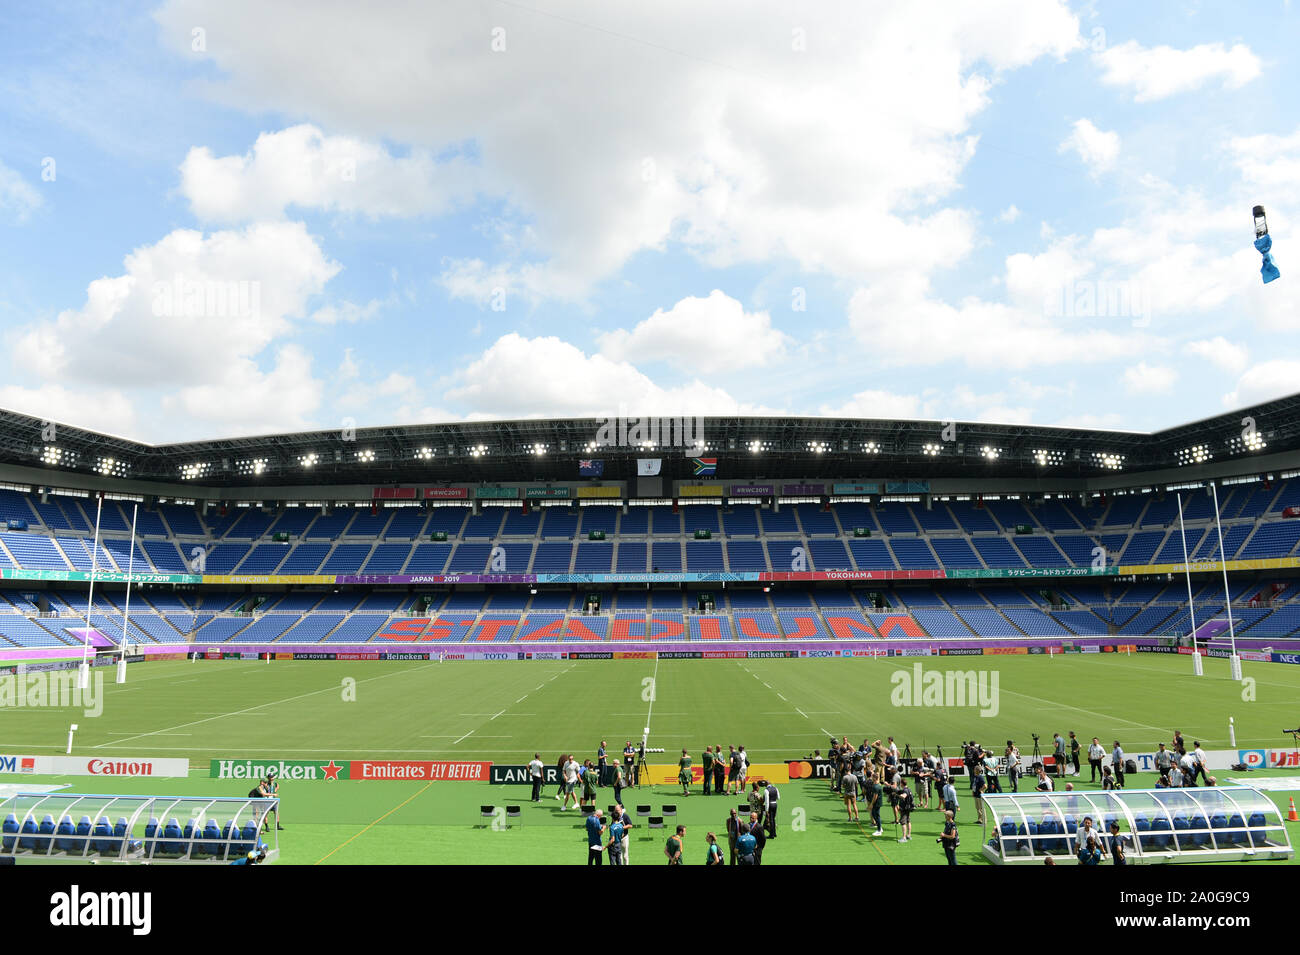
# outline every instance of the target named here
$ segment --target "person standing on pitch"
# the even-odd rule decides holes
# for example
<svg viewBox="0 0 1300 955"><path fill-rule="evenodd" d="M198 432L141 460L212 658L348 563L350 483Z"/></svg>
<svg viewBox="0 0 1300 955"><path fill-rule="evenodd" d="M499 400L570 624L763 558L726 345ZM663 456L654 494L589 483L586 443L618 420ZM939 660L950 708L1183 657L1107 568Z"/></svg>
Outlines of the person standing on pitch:
<svg viewBox="0 0 1300 955"><path fill-rule="evenodd" d="M912 791L908 788L905 777L901 784L898 800L899 821L901 829L901 836L899 841L904 843L911 841L911 815L914 808L914 799Z"/></svg>
<svg viewBox="0 0 1300 955"><path fill-rule="evenodd" d="M725 864L720 847L717 844L716 836L713 832L709 832L706 837L708 845L708 850L706 864L711 866Z"/></svg>
<svg viewBox="0 0 1300 955"><path fill-rule="evenodd" d="M741 820L739 818L737 808L733 807L730 811L726 824L729 844L729 865L737 865L737 842L740 835Z"/></svg>
<svg viewBox="0 0 1300 955"><path fill-rule="evenodd" d="M1105 753L1104 748L1101 746L1097 737L1093 737L1088 751L1091 774L1090 775L1090 782L1095 782L1102 769L1102 763Z"/></svg>
<svg viewBox="0 0 1300 955"><path fill-rule="evenodd" d="M953 866L957 865L955 851L960 844L958 831L953 810L944 810L944 828L939 841L943 846L948 865Z"/></svg>
<svg viewBox="0 0 1300 955"><path fill-rule="evenodd" d="M1061 778L1065 776L1066 755L1065 741L1058 732L1054 734L1054 760L1057 778Z"/></svg>
<svg viewBox="0 0 1300 955"><path fill-rule="evenodd" d="M1124 753L1118 740L1115 740L1112 755L1112 766L1116 779L1117 784L1121 789L1124 785Z"/></svg>
<svg viewBox="0 0 1300 955"><path fill-rule="evenodd" d="M621 805L621 794L624 787L624 777L621 767L615 762L610 768L612 782L614 789L615 803Z"/></svg>
<svg viewBox="0 0 1300 955"><path fill-rule="evenodd" d="M1005 755L1008 779L1011 793L1017 793L1017 781L1020 775L1020 753L1012 740L1008 740Z"/></svg>
<svg viewBox="0 0 1300 955"><path fill-rule="evenodd" d="M1199 740L1195 740L1194 745L1193 753L1195 771L1193 775L1193 782L1199 776L1202 782L1208 784L1208 778L1206 772L1206 755Z"/></svg>
<svg viewBox="0 0 1300 955"><path fill-rule="evenodd" d="M606 831L607 827L602 817L602 811L598 807L585 819L585 826L588 838L589 849L588 856L588 865L599 866L603 864L603 855L605 847L602 843L602 837Z"/></svg>
<svg viewBox="0 0 1300 955"><path fill-rule="evenodd" d="M623 847L623 841L626 834L626 830L621 813L615 812L608 827L609 841L607 848L610 864L620 866L626 864ZM614 766L616 772L618 767Z"/></svg>
<svg viewBox="0 0 1300 955"><path fill-rule="evenodd" d="M1080 757L1081 745L1078 740L1074 731L1069 731L1070 743L1070 756L1074 771L1073 773L1076 777L1081 775L1080 762Z"/></svg>
<svg viewBox="0 0 1300 955"><path fill-rule="evenodd" d="M665 848L665 855L667 856L669 865L682 865L684 835L686 826L682 825L678 825L674 835L668 838Z"/></svg>
<svg viewBox="0 0 1300 955"><path fill-rule="evenodd" d="M689 788L692 781L692 759L684 747L679 762L679 771L678 780L682 787L682 796L689 796Z"/></svg>
<svg viewBox="0 0 1300 955"><path fill-rule="evenodd" d="M635 761L636 751L631 741L628 740L623 751L623 755L624 767L627 785L633 788L638 782L635 771Z"/></svg>
<svg viewBox="0 0 1300 955"><path fill-rule="evenodd" d="M702 794L707 795L711 794L711 784L713 776L713 756L711 746L706 746L701 759L703 788L702 786Z"/></svg>
<svg viewBox="0 0 1300 955"><path fill-rule="evenodd" d="M977 823L984 824L985 820L985 813L983 797L987 782L984 774L982 765L976 765L975 770L975 775L972 781L972 794L975 804L977 815Z"/></svg>
<svg viewBox="0 0 1300 955"><path fill-rule="evenodd" d="M541 793L544 777L544 765L540 759L540 755L535 753L533 760L528 765L532 786L531 801L537 803L541 801Z"/></svg>
<svg viewBox="0 0 1300 955"><path fill-rule="evenodd" d="M598 784L602 787L609 784L607 773L608 772L607 745L606 741L602 740L598 749L597 757L598 773Z"/></svg>
<svg viewBox="0 0 1300 955"><path fill-rule="evenodd" d="M859 788L858 776L850 770L841 777L840 788L849 822L859 822L857 799Z"/></svg>
<svg viewBox="0 0 1300 955"><path fill-rule="evenodd" d="M776 825L776 820L779 798L779 791L773 783L760 779L759 784L765 794L765 800L763 814L764 823L769 839L777 838Z"/></svg>
<svg viewBox="0 0 1300 955"><path fill-rule="evenodd" d="M872 835L877 836L883 835L883 827L880 814L883 795L883 787L874 771L868 770L867 780L864 786L864 796L868 801L868 805L871 821L874 827Z"/></svg>
<svg viewBox="0 0 1300 955"><path fill-rule="evenodd" d="M730 745L728 762L729 766L727 785L727 795L733 795L739 794L738 791L740 772L740 758L734 745Z"/></svg>
<svg viewBox="0 0 1300 955"><path fill-rule="evenodd" d="M714 794L724 794L724 787L726 766L723 759L720 743L714 747L714 760L713 764L714 780Z"/></svg>
<svg viewBox="0 0 1300 955"><path fill-rule="evenodd" d="M755 841L755 865L761 865L763 852L766 842L766 836L757 812L751 812L749 819L749 830Z"/></svg>

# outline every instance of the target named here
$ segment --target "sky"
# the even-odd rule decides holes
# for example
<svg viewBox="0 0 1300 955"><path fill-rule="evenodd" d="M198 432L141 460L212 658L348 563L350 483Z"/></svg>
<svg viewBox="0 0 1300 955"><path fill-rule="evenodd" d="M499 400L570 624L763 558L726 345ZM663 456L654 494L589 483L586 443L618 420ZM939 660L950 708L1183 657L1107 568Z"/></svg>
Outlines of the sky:
<svg viewBox="0 0 1300 955"><path fill-rule="evenodd" d="M160 4L58 2L0 6L0 338L6 359L0 407L154 443L314 429L526 417L674 415L834 415L1155 430L1300 391L1300 99L1300 14L1288 3L1128 3L1009 0L800 4L759 0L638 4L537 0L348 3L169 0ZM1263 285L1250 212L1265 205L1282 279Z"/></svg>

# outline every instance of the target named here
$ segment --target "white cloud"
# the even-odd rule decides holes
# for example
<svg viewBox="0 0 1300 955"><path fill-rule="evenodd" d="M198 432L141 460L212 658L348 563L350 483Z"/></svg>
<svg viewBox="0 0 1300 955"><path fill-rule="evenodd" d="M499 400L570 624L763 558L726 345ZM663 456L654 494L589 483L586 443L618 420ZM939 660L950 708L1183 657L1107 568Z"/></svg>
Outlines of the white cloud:
<svg viewBox="0 0 1300 955"><path fill-rule="evenodd" d="M1071 133L1059 146L1059 152L1074 151L1094 175L1108 171L1114 167L1120 150L1120 137L1116 132L1099 130L1089 119L1079 119L1073 124Z"/></svg>
<svg viewBox="0 0 1300 955"><path fill-rule="evenodd" d="M1104 49L1094 55L1094 61L1104 70L1100 80L1107 85L1132 89L1136 102L1149 102L1197 89L1217 79L1226 88L1237 89L1259 76L1261 71L1261 61L1246 45L1238 43L1228 49L1222 43L1202 44L1187 50L1180 50L1167 46L1148 48L1133 40Z"/></svg>
<svg viewBox="0 0 1300 955"><path fill-rule="evenodd" d="M997 217L997 221L1001 223L1013 223L1021 216L1021 212L1013 203L1000 213Z"/></svg>
<svg viewBox="0 0 1300 955"><path fill-rule="evenodd" d="M372 299L363 306L346 300L324 306L312 312L310 316L311 320L320 324L331 325L342 323L350 324L376 319L383 306L395 304L395 298L391 296L387 301Z"/></svg>
<svg viewBox="0 0 1300 955"><path fill-rule="evenodd" d="M1243 408L1259 403L1296 393L1300 379L1300 361L1276 359L1254 365L1241 375L1234 390L1223 397L1223 404L1230 409Z"/></svg>
<svg viewBox="0 0 1300 955"><path fill-rule="evenodd" d="M458 157L438 164L427 151L414 151L409 157L395 158L383 147L348 136L328 136L313 125L300 125L261 135L246 155L217 157L206 147L192 147L181 166L181 191L199 220L228 223L281 217L288 207L358 214L374 218L431 215L446 211L453 195L473 193L474 169Z"/></svg>
<svg viewBox="0 0 1300 955"><path fill-rule="evenodd" d="M1249 351L1244 345L1233 343L1220 336L1214 338L1192 341L1185 344L1183 350L1187 354L1199 357L1230 373L1239 374L1244 371L1249 361Z"/></svg>
<svg viewBox="0 0 1300 955"><path fill-rule="evenodd" d="M17 224L21 224L29 218L31 213L42 206L43 199L40 193L25 181L19 173L0 162L0 214Z"/></svg>
<svg viewBox="0 0 1300 955"><path fill-rule="evenodd" d="M1123 381L1126 392L1135 395L1150 395L1167 394L1171 392L1178 376L1175 370L1165 366L1149 365L1145 362L1126 368L1123 373Z"/></svg>
<svg viewBox="0 0 1300 955"><path fill-rule="evenodd" d="M51 383L31 388L10 384L0 385L0 407L50 421L67 423L78 427L122 437L134 437L138 426L138 418L131 398L117 388L75 389L59 384Z"/></svg>
<svg viewBox="0 0 1300 955"><path fill-rule="evenodd" d="M47 382L75 381L83 388L113 389L129 382L133 391L151 396L136 421L146 439L195 439L194 425L213 436L249 428L259 432L302 425L311 405L319 400L319 386L310 380L310 359L299 349L279 348L272 371L262 372L257 358L278 339L290 333L312 298L338 270L300 223L261 223L242 230L205 234L191 230L178 230L125 256L123 274L91 281L83 306L10 332L9 345L20 373Z"/></svg>
<svg viewBox="0 0 1300 955"><path fill-rule="evenodd" d="M313 425L313 414L321 404L323 385L312 376L312 357L298 345L287 345L277 351L273 368L265 373L252 358L237 358L211 380L183 387L162 399L163 409L170 414L182 413L189 419L184 428L171 430L173 440L193 440L199 427L208 435L263 434L310 429Z"/></svg>
<svg viewBox="0 0 1300 955"><path fill-rule="evenodd" d="M601 354L588 355L575 346L554 336L528 339L514 332L500 337L481 356L469 364L443 398L466 408L468 418L528 418L558 416L698 415L774 413L772 409L740 403L724 391L695 380L677 387L661 387L626 361L615 361Z"/></svg>
<svg viewBox="0 0 1300 955"><path fill-rule="evenodd" d="M896 366L923 366L952 361L980 368L1022 369L1037 366L1102 362L1123 359L1153 342L1145 333L1134 330L1130 322L1114 322L1110 328L1099 328L1096 318L1080 318L1071 325L1049 316L1041 296L1035 302L1031 293L1024 304L1000 304L969 297L956 306L932 297L926 281L903 274L859 289L849 303L849 320L853 332L879 363Z"/></svg>
<svg viewBox="0 0 1300 955"><path fill-rule="evenodd" d="M933 418L934 414L933 401L926 400L919 394L900 394L878 389L867 389L854 394L846 401L836 405L823 403L818 411L819 415L835 418L908 419L917 420Z"/></svg>
<svg viewBox="0 0 1300 955"><path fill-rule="evenodd" d="M792 339L772 327L768 312L747 313L740 302L715 289L706 298L686 297L667 310L658 310L631 330L621 329L597 336L600 352L614 361L633 360L638 362L667 361L690 371L707 374L723 369L742 369L767 365L782 358Z"/></svg>
<svg viewBox="0 0 1300 955"><path fill-rule="evenodd" d="M415 179L417 209L449 199L483 197L498 204L500 251L448 262L444 282L452 295L482 301L495 286L525 297L575 299L638 253L677 242L714 267L786 257L809 271L856 276L903 267L920 271L959 260L976 242L968 213L938 205L954 193L976 143L969 130L1001 73L1079 48L1078 20L1064 0L1000 0L992 7L954 0L919 7L838 1L820 9L806 56L762 25L789 21L785 3L727 1L704 5L669 0L652 8L579 3L562 18L508 5L487 16L472 5L377 6L361 19L346 9L323 6L307 18L290 6L169 0L156 15L166 44L188 58L192 23L224 38L207 51L221 78L212 89L222 101L255 112L307 116L360 142L401 142L436 158L472 142L475 173L443 185L441 163L432 179ZM401 189L385 186L364 203L312 177L285 183L280 162L265 162L257 148L247 157L198 156L189 165L206 176L204 208L214 215L247 214L298 202L388 215L401 200ZM494 27L504 30L506 52L491 50ZM863 97L862 89L890 89L889 97Z"/></svg>

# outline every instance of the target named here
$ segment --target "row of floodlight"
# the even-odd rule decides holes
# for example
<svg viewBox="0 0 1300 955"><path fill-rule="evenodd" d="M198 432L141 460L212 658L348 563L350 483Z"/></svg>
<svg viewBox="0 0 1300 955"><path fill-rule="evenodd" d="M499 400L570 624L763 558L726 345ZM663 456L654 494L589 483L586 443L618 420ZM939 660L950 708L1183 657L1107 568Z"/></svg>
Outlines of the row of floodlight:
<svg viewBox="0 0 1300 955"><path fill-rule="evenodd" d="M855 451L866 454L880 454L883 450L878 442L860 442L855 450L846 439L837 450L833 441L806 441L805 451L815 454ZM47 466L74 468L81 462L78 451L49 444L40 449L39 458ZM1225 441L1230 453L1257 452L1267 448L1267 443L1259 432L1254 431L1234 436ZM1175 460L1180 465L1200 464L1212 460L1215 455L1209 444L1201 443L1175 452ZM132 468L126 461L101 455L91 469L106 476L126 477ZM1041 467L1057 466L1066 463L1067 451L1059 449L1034 449L1028 452L1028 458ZM1087 453L1094 466L1111 470L1123 470L1127 456L1117 452L1092 451ZM179 478L188 481L199 480L213 472L213 462L201 461L179 465ZM234 470L241 475L260 475L268 468L268 458L251 458L234 461ZM924 456L939 457L950 449L963 454L964 446L953 442L926 442L920 449ZM773 441L753 439L740 445L753 455L773 450ZM296 464L309 471L323 460L323 455L315 451L299 455ZM361 448L352 452L353 461L362 464L375 463L379 457L373 448ZM992 445L982 445L978 450L979 455L991 462L1003 458L1006 449ZM493 451L484 443L459 448L466 457L485 457ZM413 461L433 460L439 454L432 446L423 446L410 452ZM551 449L551 444L539 442L523 446L524 453L544 457ZM716 451L713 444L697 440L692 451ZM644 442L637 450L658 451L663 449L655 442ZM591 442L581 447L587 453L601 451L601 445ZM453 457L459 449L449 444L445 454ZM734 450L737 442L732 438L727 445ZM567 452L567 443L561 442L560 451ZM341 453L335 452L335 461L342 461Z"/></svg>

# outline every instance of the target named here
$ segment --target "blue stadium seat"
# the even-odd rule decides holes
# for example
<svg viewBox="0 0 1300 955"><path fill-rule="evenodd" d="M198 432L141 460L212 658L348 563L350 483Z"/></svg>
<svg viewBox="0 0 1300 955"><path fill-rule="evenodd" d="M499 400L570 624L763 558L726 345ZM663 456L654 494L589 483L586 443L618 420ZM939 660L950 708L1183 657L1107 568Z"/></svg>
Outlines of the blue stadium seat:
<svg viewBox="0 0 1300 955"><path fill-rule="evenodd" d="M16 834L18 834L20 827L16 814L10 812L5 818L3 825L0 829L4 834L4 838L0 842L0 846L4 851L8 852L13 850L17 841Z"/></svg>
<svg viewBox="0 0 1300 955"><path fill-rule="evenodd" d="M54 848L59 851L68 852L74 851L77 846L77 840L65 837L76 836L76 828L69 817L65 815L61 819L57 828L57 834L60 838L56 838Z"/></svg>

